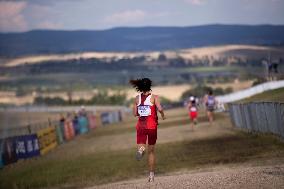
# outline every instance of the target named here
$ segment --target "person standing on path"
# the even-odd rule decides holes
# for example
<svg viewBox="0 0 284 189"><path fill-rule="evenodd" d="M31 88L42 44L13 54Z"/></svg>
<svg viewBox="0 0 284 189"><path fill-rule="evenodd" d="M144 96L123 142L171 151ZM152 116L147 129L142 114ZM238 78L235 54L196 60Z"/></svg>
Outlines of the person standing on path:
<svg viewBox="0 0 284 189"><path fill-rule="evenodd" d="M136 125L137 139L137 146L136 159L141 160L145 152L147 139L148 137L148 159L149 173L149 177L148 182L154 182L155 160L155 146L157 138L157 129L158 121L157 110L161 115L161 116L164 121L165 117L164 112L159 100L158 96L151 93L152 80L145 78L142 79L130 80L130 83L140 94L136 96L133 106L133 115L138 117L138 121Z"/></svg>
<svg viewBox="0 0 284 189"><path fill-rule="evenodd" d="M214 96L213 95L213 91L211 90L209 90L207 95L205 95L204 100L205 105L207 113L208 119L211 126L213 122L213 113L215 109L215 107L217 103L217 102Z"/></svg>

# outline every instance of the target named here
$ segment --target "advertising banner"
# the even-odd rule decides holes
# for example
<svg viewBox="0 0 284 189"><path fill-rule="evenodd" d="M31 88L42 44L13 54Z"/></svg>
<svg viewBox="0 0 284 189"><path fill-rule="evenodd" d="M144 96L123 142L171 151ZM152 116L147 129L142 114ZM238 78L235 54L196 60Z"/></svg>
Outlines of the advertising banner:
<svg viewBox="0 0 284 189"><path fill-rule="evenodd" d="M94 114L90 114L88 117L89 127L91 129L95 129L96 127L96 120L97 122L96 117Z"/></svg>
<svg viewBox="0 0 284 189"><path fill-rule="evenodd" d="M0 153L0 169L4 167L4 164L2 158L2 153Z"/></svg>
<svg viewBox="0 0 284 189"><path fill-rule="evenodd" d="M118 115L119 122L123 121L122 116L122 112L120 111L119 110Z"/></svg>
<svg viewBox="0 0 284 189"><path fill-rule="evenodd" d="M15 146L14 137L8 137L10 138L3 139L3 141L2 146L3 144L2 158L3 164L6 165L16 162L18 160L17 158Z"/></svg>
<svg viewBox="0 0 284 189"><path fill-rule="evenodd" d="M62 130L64 130L60 127L62 127L60 123L59 125L57 125L55 126L56 130L56 132L57 140L58 144L62 144L64 142L64 138Z"/></svg>
<svg viewBox="0 0 284 189"><path fill-rule="evenodd" d="M0 169L4 167L3 158L3 141L4 140L0 139Z"/></svg>
<svg viewBox="0 0 284 189"><path fill-rule="evenodd" d="M39 131L37 134L39 143L40 150L40 154L43 155L45 154L57 146L57 140L55 128L54 126L49 126L51 127L48 127Z"/></svg>
<svg viewBox="0 0 284 189"><path fill-rule="evenodd" d="M97 127L102 126L101 113L102 112L96 112L96 125Z"/></svg>
<svg viewBox="0 0 284 189"><path fill-rule="evenodd" d="M85 116L79 116L78 120L80 129L80 134L83 134L88 132L88 123L89 125L88 120Z"/></svg>
<svg viewBox="0 0 284 189"><path fill-rule="evenodd" d="M78 118L78 116L75 116L72 121L73 122L74 132L75 130L75 135L81 134L80 133L80 128Z"/></svg>
<svg viewBox="0 0 284 189"><path fill-rule="evenodd" d="M101 113L101 121L103 125L111 124L110 123L110 117L108 112L105 112Z"/></svg>
<svg viewBox="0 0 284 189"><path fill-rule="evenodd" d="M33 135L25 135L14 137L14 140L16 148L16 154L18 159L22 159L29 158L37 156L41 155L40 154L39 144L38 139L36 134L31 134Z"/></svg>
<svg viewBox="0 0 284 189"><path fill-rule="evenodd" d="M66 141L73 139L75 135L75 131L74 129L72 120L66 120L64 124L64 136L65 140L68 140Z"/></svg>
<svg viewBox="0 0 284 189"><path fill-rule="evenodd" d="M115 111L117 112L113 112L113 119L115 123L120 122L119 111Z"/></svg>
<svg viewBox="0 0 284 189"><path fill-rule="evenodd" d="M109 123L112 124L110 123L115 123L115 114L114 113L116 112L109 112L108 116L109 114Z"/></svg>

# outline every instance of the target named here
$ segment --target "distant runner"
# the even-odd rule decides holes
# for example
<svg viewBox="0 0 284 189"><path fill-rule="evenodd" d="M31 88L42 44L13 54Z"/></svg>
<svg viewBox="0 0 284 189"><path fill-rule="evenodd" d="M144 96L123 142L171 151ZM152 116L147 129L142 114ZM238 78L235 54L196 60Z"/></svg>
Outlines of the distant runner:
<svg viewBox="0 0 284 189"><path fill-rule="evenodd" d="M197 102L195 97L191 96L189 100L190 100L187 106L188 112L189 110L189 115L191 122L191 129L194 130L194 125L198 124L197 123L198 111L197 106Z"/></svg>
<svg viewBox="0 0 284 189"><path fill-rule="evenodd" d="M137 146L136 159L141 160L145 152L146 146L147 136L148 138L148 159L149 173L149 177L148 182L154 182L155 160L155 155L154 151L157 138L157 129L158 121L157 110L160 113L163 120L165 119L165 117L161 104L160 104L158 96L151 93L151 89L152 81L147 78L142 78L144 79L131 80L130 83L137 91L141 93L135 98L133 106L133 112L134 116L138 116L139 117L138 121L136 125L137 137Z"/></svg>
<svg viewBox="0 0 284 189"><path fill-rule="evenodd" d="M213 121L213 113L215 109L216 103L217 105L217 102L214 96L213 95L213 91L211 90L209 90L207 95L204 97L204 101L206 108L207 114L209 121L210 125L212 125Z"/></svg>

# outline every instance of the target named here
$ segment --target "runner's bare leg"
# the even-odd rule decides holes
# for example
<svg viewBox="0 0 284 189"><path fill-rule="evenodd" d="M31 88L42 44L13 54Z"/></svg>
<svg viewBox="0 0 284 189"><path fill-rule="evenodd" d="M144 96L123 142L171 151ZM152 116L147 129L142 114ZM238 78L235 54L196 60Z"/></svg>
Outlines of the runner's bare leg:
<svg viewBox="0 0 284 189"><path fill-rule="evenodd" d="M154 172L155 170L155 154L154 149L155 151L155 145L148 145L148 160L149 170L150 172Z"/></svg>
<svg viewBox="0 0 284 189"><path fill-rule="evenodd" d="M212 125L213 121L213 113L209 111L207 111L207 113L210 125Z"/></svg>

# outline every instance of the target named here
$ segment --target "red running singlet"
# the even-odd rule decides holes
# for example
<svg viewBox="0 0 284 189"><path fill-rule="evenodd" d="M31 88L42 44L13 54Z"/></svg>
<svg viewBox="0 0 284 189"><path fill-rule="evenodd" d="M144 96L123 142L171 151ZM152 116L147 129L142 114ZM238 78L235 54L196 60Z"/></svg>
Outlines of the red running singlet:
<svg viewBox="0 0 284 189"><path fill-rule="evenodd" d="M151 101L152 94L145 95L141 94L139 96L139 101L137 105L137 113L139 117L136 127L138 130L138 128L153 129L157 129L158 121L157 110L155 104L152 104Z"/></svg>

